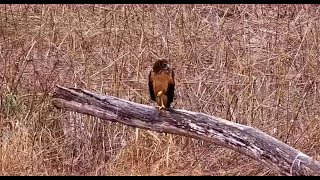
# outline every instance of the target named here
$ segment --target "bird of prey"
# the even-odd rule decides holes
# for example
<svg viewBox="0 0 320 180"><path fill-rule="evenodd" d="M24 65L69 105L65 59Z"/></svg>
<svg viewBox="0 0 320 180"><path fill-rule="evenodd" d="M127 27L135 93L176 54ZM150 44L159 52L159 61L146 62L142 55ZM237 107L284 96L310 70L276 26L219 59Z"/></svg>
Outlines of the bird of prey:
<svg viewBox="0 0 320 180"><path fill-rule="evenodd" d="M159 110L163 109L170 108L170 104L173 102L174 94L175 83L174 78L174 72L170 66L169 67L168 61L164 59L160 59L155 62L152 69L150 70L149 75L149 84L148 82L150 95L152 100L156 102L159 109Z"/></svg>

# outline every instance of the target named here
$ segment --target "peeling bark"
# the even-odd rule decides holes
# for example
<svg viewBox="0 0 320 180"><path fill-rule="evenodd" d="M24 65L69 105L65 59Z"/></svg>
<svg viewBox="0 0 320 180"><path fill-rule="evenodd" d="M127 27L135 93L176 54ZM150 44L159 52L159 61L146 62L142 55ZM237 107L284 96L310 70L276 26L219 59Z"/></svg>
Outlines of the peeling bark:
<svg viewBox="0 0 320 180"><path fill-rule="evenodd" d="M320 175L320 163L307 155L297 150L257 129L201 113L175 109L171 109L167 111L160 111L153 107L128 101L111 96L103 96L89 91L78 89L58 86L52 98L52 102L55 107L73 111L94 116L104 120L122 123L131 126L155 131L159 132L175 134L190 137L209 142L237 151L265 164L270 168L278 171L284 175Z"/></svg>

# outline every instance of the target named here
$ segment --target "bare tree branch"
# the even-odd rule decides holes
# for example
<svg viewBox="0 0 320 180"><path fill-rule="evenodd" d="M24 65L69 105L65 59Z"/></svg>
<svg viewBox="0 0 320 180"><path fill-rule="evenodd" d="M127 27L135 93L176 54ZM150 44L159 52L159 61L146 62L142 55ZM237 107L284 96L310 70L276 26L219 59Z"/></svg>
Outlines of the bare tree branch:
<svg viewBox="0 0 320 180"><path fill-rule="evenodd" d="M303 153L297 150L257 129L232 122L219 118L201 113L179 110L160 111L153 107L128 101L111 96L104 96L85 90L57 86L56 91L53 96L52 102L55 107L90 115L106 120L122 123L134 127L147 129L155 131L180 135L194 138L209 142L237 151L265 164L272 169L279 171L282 175L320 175L320 163Z"/></svg>

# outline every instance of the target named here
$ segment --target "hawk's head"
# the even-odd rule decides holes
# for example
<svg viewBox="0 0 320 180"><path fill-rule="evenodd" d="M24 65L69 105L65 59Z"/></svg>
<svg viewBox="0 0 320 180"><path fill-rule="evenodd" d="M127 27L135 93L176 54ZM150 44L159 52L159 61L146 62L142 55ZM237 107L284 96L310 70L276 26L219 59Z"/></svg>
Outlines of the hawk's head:
<svg viewBox="0 0 320 180"><path fill-rule="evenodd" d="M153 71L156 73L157 73L162 70L169 70L171 68L167 60L163 59L159 59L161 60L157 60L154 65L153 67Z"/></svg>

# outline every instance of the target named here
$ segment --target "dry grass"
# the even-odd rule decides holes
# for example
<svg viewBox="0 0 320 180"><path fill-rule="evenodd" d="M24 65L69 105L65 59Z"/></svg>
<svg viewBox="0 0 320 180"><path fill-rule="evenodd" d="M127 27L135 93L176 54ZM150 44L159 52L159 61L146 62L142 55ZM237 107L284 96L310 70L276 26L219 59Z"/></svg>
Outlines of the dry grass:
<svg viewBox="0 0 320 180"><path fill-rule="evenodd" d="M147 74L156 57L167 57L176 71L176 97L174 106L177 108L206 113L258 128L319 160L320 144L319 122L320 92L319 86L320 56L319 46L320 36L319 6L315 5L0 5L0 12L0 151L0 175L259 175L279 175L278 173L247 157L230 150L189 138L136 129L119 124L102 122L94 118L68 112L61 112L53 108L50 102L50 96L56 84L72 87L79 87L141 103L153 105L149 98L147 86Z"/></svg>

